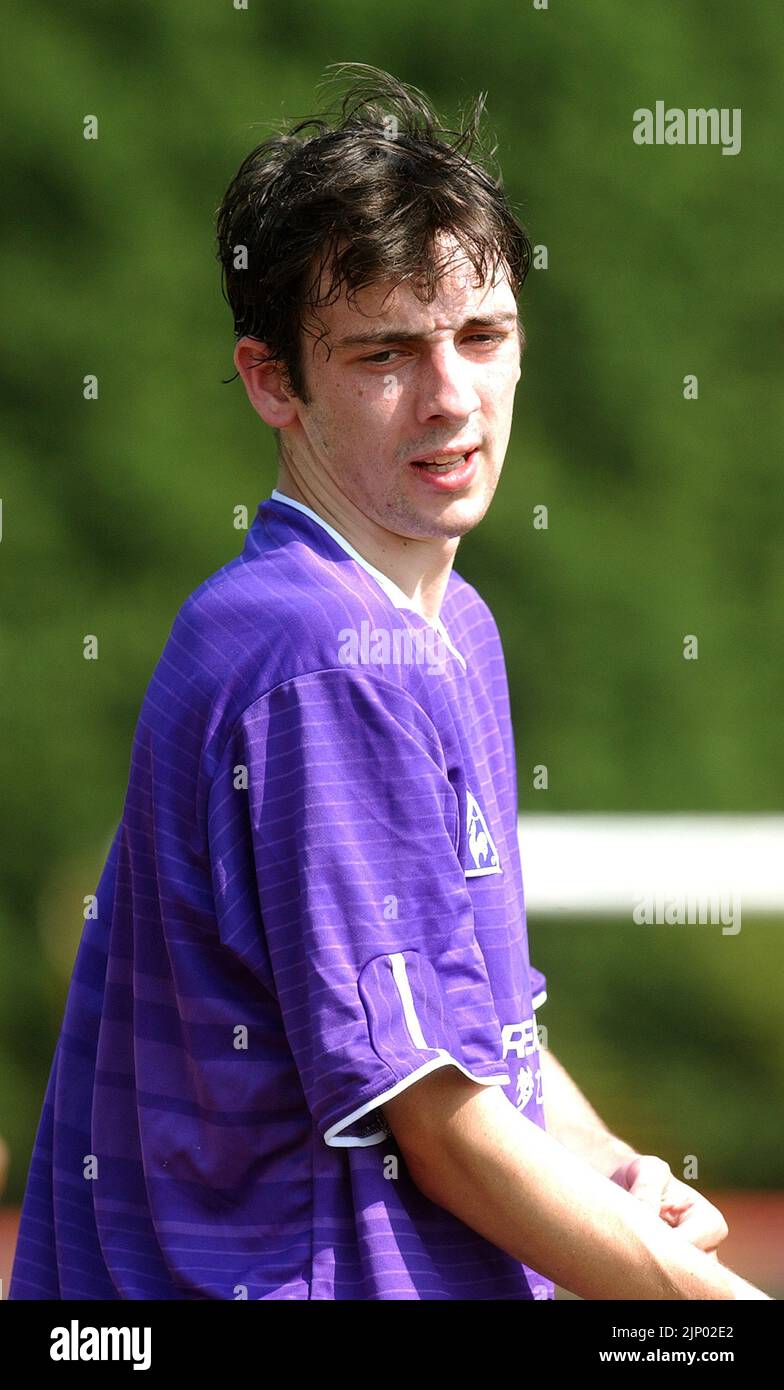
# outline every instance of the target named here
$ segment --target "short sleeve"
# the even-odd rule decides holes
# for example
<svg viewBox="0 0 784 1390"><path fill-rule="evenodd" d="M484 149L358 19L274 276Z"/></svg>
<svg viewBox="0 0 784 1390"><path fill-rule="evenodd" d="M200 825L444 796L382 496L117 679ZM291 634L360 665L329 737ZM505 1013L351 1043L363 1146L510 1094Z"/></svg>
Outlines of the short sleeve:
<svg viewBox="0 0 784 1390"><path fill-rule="evenodd" d="M365 671L345 667L293 678L250 706L237 723L223 772L224 784L213 797L215 853L238 854L238 843L247 835L260 912L260 957L267 968L308 1106L322 1139L330 1146L370 1145L381 1141L390 1132L378 1107L437 1067L452 1064L480 1084L509 1084L500 1028L485 960L475 935L472 902L458 854L458 798L449 778L438 733L423 709L403 689Z"/></svg>
<svg viewBox="0 0 784 1390"><path fill-rule="evenodd" d="M530 968L530 975L532 999L532 1006L535 1011L546 1002L547 996L547 983L546 976L539 970L532 966Z"/></svg>

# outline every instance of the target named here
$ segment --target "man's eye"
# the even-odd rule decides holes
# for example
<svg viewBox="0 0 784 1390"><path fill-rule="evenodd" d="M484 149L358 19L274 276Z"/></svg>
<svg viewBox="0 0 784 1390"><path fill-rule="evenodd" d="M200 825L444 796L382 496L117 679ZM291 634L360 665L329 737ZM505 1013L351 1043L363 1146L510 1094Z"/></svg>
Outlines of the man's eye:
<svg viewBox="0 0 784 1390"><path fill-rule="evenodd" d="M370 357L362 358L363 362L381 365L387 365L387 363L382 362L378 359L394 355L394 350L384 350Z"/></svg>
<svg viewBox="0 0 784 1390"><path fill-rule="evenodd" d="M389 365L388 359L396 355L401 350L388 349L361 359L363 363L378 365ZM463 341L486 343L495 343L503 341L505 334L495 333L477 333L470 336Z"/></svg>

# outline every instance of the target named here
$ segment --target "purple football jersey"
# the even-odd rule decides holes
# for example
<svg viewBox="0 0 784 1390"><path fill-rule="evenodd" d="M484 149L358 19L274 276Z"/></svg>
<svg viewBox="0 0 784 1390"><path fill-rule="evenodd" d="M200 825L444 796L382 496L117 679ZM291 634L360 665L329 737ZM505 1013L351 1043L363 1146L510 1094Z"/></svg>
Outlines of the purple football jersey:
<svg viewBox="0 0 784 1390"><path fill-rule="evenodd" d="M535 1009L545 1000L545 978L530 965L517 831L516 774L506 671L498 630L486 603L453 569L435 625L311 509L275 491L258 508L241 554L202 583L179 610L141 705L121 816L82 933L32 1156L9 1295L13 1299L552 1299L554 1286L431 1201L414 1184L382 1111L384 1102L437 1068L452 1065L482 1085L499 1085L520 1114L545 1127Z"/></svg>

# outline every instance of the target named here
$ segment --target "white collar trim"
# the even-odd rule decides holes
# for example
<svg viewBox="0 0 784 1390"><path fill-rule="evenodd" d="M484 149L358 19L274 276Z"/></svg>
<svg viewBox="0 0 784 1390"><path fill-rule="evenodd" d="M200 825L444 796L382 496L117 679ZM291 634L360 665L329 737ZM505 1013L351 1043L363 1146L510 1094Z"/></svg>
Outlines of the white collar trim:
<svg viewBox="0 0 784 1390"><path fill-rule="evenodd" d="M337 544L369 574L384 591L397 609L414 612L438 632L450 650L466 670L467 666L465 659L452 642L440 618L432 622L419 611L400 587L386 575L364 559L346 539L310 507L284 494L276 488L271 491L271 498L290 506L308 516L330 534Z"/></svg>

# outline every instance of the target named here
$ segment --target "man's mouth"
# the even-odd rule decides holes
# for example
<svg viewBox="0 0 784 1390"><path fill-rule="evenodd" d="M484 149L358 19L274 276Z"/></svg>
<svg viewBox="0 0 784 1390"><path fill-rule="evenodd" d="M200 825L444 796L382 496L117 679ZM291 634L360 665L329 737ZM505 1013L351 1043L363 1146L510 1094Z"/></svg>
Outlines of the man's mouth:
<svg viewBox="0 0 784 1390"><path fill-rule="evenodd" d="M434 455L429 458L413 460L414 465L426 471L433 473L447 473L466 462L475 451L472 447L465 453L457 455L453 454L445 455Z"/></svg>

